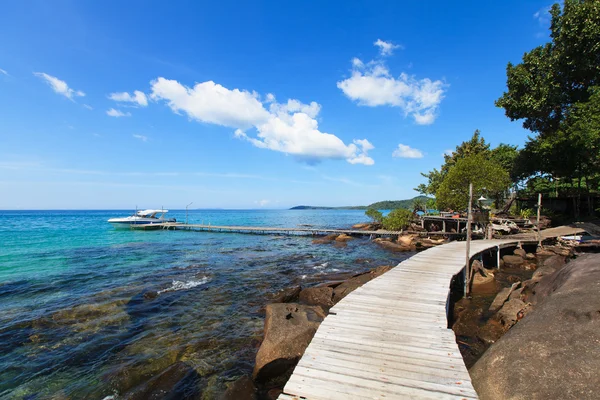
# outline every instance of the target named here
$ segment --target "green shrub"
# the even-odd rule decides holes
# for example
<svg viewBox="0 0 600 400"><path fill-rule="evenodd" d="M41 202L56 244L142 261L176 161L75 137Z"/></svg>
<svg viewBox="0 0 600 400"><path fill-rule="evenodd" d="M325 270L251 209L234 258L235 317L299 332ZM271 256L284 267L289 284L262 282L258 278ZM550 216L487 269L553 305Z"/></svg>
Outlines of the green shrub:
<svg viewBox="0 0 600 400"><path fill-rule="evenodd" d="M396 209L392 211L386 216L383 219L382 224L384 229L393 231L397 231L405 229L408 227L412 219L412 214L409 210L403 209Z"/></svg>
<svg viewBox="0 0 600 400"><path fill-rule="evenodd" d="M383 219L383 216L381 212L375 209L371 208L370 208L366 210L365 215L372 219L372 220L376 222L381 223Z"/></svg>

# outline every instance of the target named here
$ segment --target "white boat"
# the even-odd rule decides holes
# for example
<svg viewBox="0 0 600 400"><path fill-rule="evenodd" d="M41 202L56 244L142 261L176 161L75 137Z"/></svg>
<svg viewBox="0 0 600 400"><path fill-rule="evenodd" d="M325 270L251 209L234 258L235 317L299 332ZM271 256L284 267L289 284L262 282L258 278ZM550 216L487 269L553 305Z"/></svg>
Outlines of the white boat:
<svg viewBox="0 0 600 400"><path fill-rule="evenodd" d="M132 216L120 218L112 218L107 221L116 228L129 228L133 225L143 225L163 223L172 223L176 222L176 218L165 218L165 214L169 211L167 210L157 210L150 209L146 210L142 210L138 211L134 214Z"/></svg>

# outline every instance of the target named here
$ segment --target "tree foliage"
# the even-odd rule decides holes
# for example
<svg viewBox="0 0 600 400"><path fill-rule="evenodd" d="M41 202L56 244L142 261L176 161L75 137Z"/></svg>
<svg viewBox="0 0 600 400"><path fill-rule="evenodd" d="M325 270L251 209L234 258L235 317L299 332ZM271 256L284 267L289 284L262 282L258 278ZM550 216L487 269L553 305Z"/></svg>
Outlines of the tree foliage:
<svg viewBox="0 0 600 400"><path fill-rule="evenodd" d="M444 154L444 162L439 171L435 169L427 173L420 174L428 179L428 184L420 184L415 190L427 195L435 195L439 187L450 170L459 160L471 155L484 153L488 155L489 151L490 145L486 143L484 138L480 136L480 131L476 130L470 140L466 141L457 146L455 150L449 154Z"/></svg>
<svg viewBox="0 0 600 400"><path fill-rule="evenodd" d="M456 165L452 168L438 189L436 196L437 205L442 209L465 210L468 204L469 183L473 183L473 192L475 198L481 195L488 197L496 196L497 193L505 191L511 184L510 178L508 173L499 163L488 158L483 154L475 154L457 161Z"/></svg>
<svg viewBox="0 0 600 400"><path fill-rule="evenodd" d="M380 223L382 222L383 218L383 216L381 212L373 208L370 208L366 210L365 215L370 218L374 221Z"/></svg>
<svg viewBox="0 0 600 400"><path fill-rule="evenodd" d="M600 25L600 2L596 0L565 0L562 9L559 4L553 4L551 12L550 42L534 49L523 56L522 62L516 65L509 63L507 67L507 91L496 101L496 105L505 109L506 115L513 120L523 120L523 126L533 132L534 136L529 138L524 148L515 159L511 177L522 184L520 189L530 193L535 191L579 197L584 193L597 192L600 181Z"/></svg>
<svg viewBox="0 0 600 400"><path fill-rule="evenodd" d="M402 230L407 228L412 220L413 214L409 210L403 209L396 209L392 211L387 215L383 219L382 224L384 229L388 230L397 231Z"/></svg>
<svg viewBox="0 0 600 400"><path fill-rule="evenodd" d="M507 71L507 91L496 101L496 105L505 109L506 115L512 120L524 120L523 127L543 136L555 134L560 128L562 123L568 116L574 104L588 101L591 95L588 89L600 84L600 3L596 0L565 0L562 11L558 3L553 5L551 9L550 43L540 46L525 54L521 63L516 65L508 62Z"/></svg>

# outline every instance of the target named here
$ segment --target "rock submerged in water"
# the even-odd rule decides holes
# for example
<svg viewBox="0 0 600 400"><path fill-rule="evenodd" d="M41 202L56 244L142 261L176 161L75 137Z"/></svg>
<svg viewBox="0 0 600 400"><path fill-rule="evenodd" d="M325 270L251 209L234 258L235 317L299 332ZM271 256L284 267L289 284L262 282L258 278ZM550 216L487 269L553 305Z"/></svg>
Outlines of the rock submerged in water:
<svg viewBox="0 0 600 400"><path fill-rule="evenodd" d="M600 345L600 297L598 293L600 278L600 256L596 254L586 254L568 263L551 275L543 276L536 288L537 305L486 352L470 371L473 384L481 399L597 399L600 385ZM515 310L525 303L515 303ZM504 307L513 301L509 300Z"/></svg>
<svg viewBox="0 0 600 400"><path fill-rule="evenodd" d="M321 308L316 306L308 306L295 303L277 303L267 305L264 329L264 340L256 356L256 361L253 373L254 379L258 382L265 382L278 378L286 380L311 340L321 322L325 318L325 314Z"/></svg>
<svg viewBox="0 0 600 400"><path fill-rule="evenodd" d="M250 377L246 376L242 376L235 381L229 384L224 394L219 400L254 400L257 398L256 393L256 387L254 383Z"/></svg>

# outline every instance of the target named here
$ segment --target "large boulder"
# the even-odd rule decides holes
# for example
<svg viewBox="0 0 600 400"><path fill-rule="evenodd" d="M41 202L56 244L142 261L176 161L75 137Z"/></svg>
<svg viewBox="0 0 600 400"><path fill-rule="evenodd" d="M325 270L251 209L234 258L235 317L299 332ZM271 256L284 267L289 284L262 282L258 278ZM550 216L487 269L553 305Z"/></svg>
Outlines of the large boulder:
<svg viewBox="0 0 600 400"><path fill-rule="evenodd" d="M264 328L264 339L257 353L253 376L257 382L263 382L290 374L307 347L325 315L321 307L307 306L294 303L267 304Z"/></svg>
<svg viewBox="0 0 600 400"><path fill-rule="evenodd" d="M299 299L302 303L310 305L319 306L323 307L325 309L331 308L334 304L332 299L334 290L332 287L319 287L307 288L301 291L299 295Z"/></svg>
<svg viewBox="0 0 600 400"><path fill-rule="evenodd" d="M353 237L346 234L341 234L335 238L335 241L338 242L346 242L353 239Z"/></svg>
<svg viewBox="0 0 600 400"><path fill-rule="evenodd" d="M548 288L540 296L538 304L521 320L486 352L470 371L473 384L481 399L597 399L600 385L600 318L600 254L586 254L567 264L555 273L543 278L538 286Z"/></svg>
<svg viewBox="0 0 600 400"><path fill-rule="evenodd" d="M314 244L326 244L334 242L338 236L337 234L331 234L321 238L315 239L311 242Z"/></svg>

